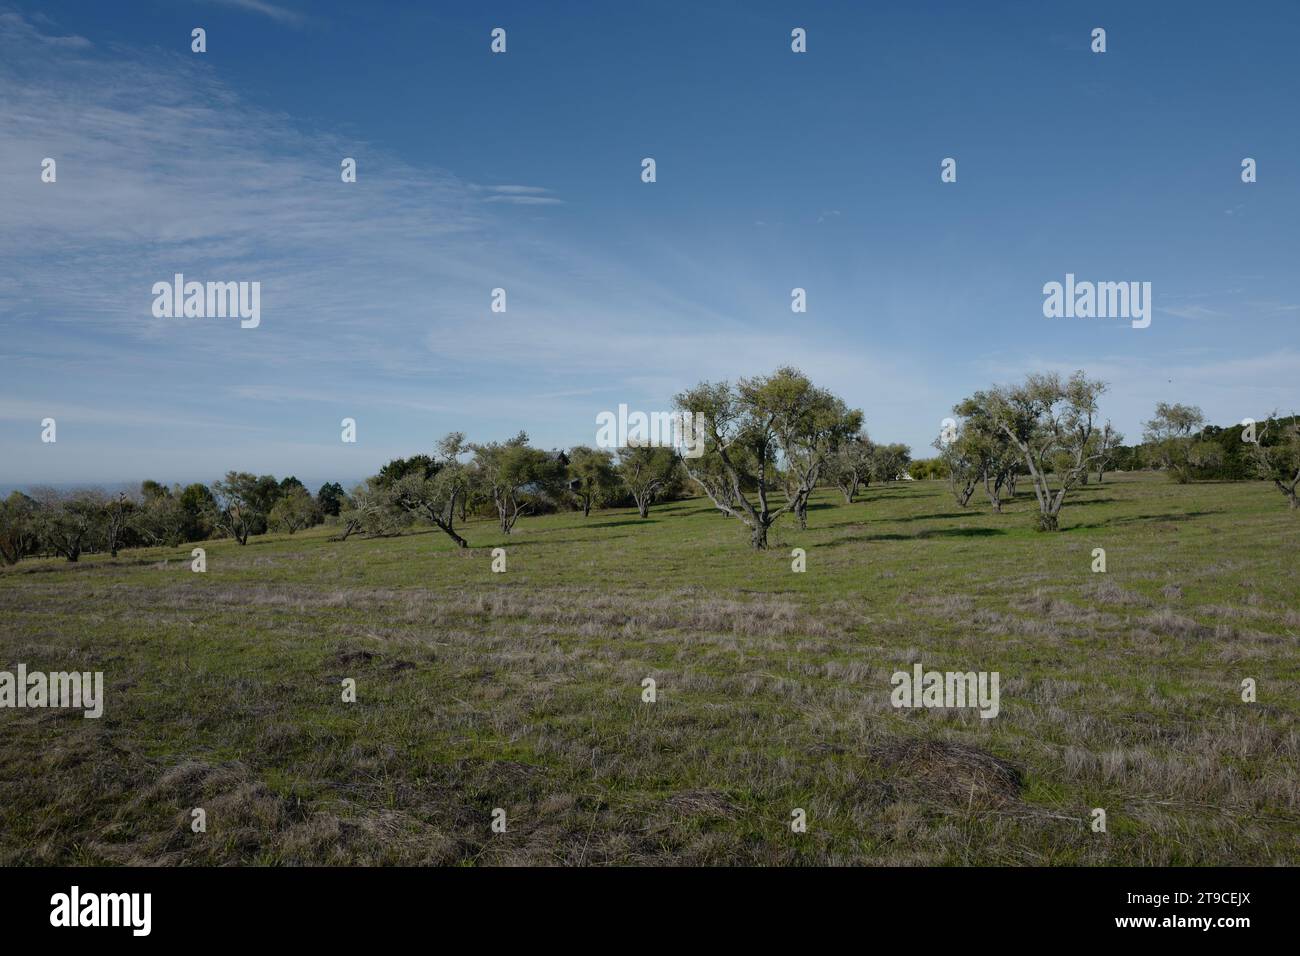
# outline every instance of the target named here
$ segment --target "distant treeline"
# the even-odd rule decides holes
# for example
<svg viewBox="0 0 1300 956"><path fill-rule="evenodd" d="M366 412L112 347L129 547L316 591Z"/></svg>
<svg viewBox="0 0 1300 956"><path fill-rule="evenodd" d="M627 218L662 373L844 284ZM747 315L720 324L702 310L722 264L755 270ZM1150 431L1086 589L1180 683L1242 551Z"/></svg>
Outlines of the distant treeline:
<svg viewBox="0 0 1300 956"><path fill-rule="evenodd" d="M116 556L122 548L171 546L223 536L231 530L230 510L235 500L244 502L246 536L272 530L295 531L337 515L345 496L341 485L327 482L313 496L296 477L277 478L232 472L211 486L200 483L168 486L146 479L137 491L108 492L93 488L60 491L46 486L14 492L0 502L0 559L11 564L26 556L60 556L76 562L82 554L102 552Z"/></svg>
<svg viewBox="0 0 1300 956"><path fill-rule="evenodd" d="M351 490L326 482L314 494L297 479L232 471L213 484L166 485L146 479L137 491L31 489L0 500L0 559L11 565L28 556L61 556L72 563L87 553L231 538L240 544L269 531L291 533L327 522L337 527L337 538L396 535L414 525L437 527L460 547L470 546L458 529L472 516L491 516L508 535L521 517L561 510L635 506L643 519L656 502L703 493L721 514L736 518L748 529L752 547L765 548L769 528L786 513L807 528L808 500L818 487L838 487L848 505L872 481L943 478L963 508L981 484L995 513L1023 479L1034 491L1040 530L1054 531L1069 491L1110 470L1161 469L1179 481L1269 479L1296 509L1300 476L1300 417L1277 418L1225 427L1207 426L1197 407L1159 403L1138 445L1124 445L1124 436L1099 418L1098 400L1107 387L1078 371L1066 380L1053 373L1029 375L1023 383L980 391L957 403L934 443L938 457L914 461L908 445L875 443L863 428L863 414L788 366L766 376L716 383L703 382L675 397L675 410L697 424L696 444L675 448L630 440L616 451L579 446L563 451L535 449L524 431L504 442L470 443L460 431L447 434L430 453L395 459Z"/></svg>
<svg viewBox="0 0 1300 956"><path fill-rule="evenodd" d="M1184 456L1171 455L1170 436L1151 434L1149 440L1133 445L1116 445L1098 471L1166 471L1175 480L1209 481L1213 480L1256 481L1261 479L1255 442L1243 440L1243 434L1252 436L1249 425L1236 424L1224 427L1207 425L1188 434ZM907 470L914 479L948 479L950 469L942 456L912 461ZM1300 415L1276 418L1272 426L1279 434L1300 425ZM1025 475L1026 469L1020 464L1018 471Z"/></svg>
<svg viewBox="0 0 1300 956"><path fill-rule="evenodd" d="M1261 478L1256 450L1259 444L1256 434L1264 423L1252 426L1239 424L1224 426L1207 425L1191 433L1192 440L1187 452L1185 477L1189 480L1257 480ZM1168 455L1168 436L1154 435L1146 441L1133 447L1123 446L1117 449L1115 469L1123 470L1170 470L1178 477L1179 463ZM1300 422L1300 415L1275 418L1270 427L1277 434L1264 436L1266 441L1295 429ZM1243 441L1243 435L1251 437L1252 441Z"/></svg>
<svg viewBox="0 0 1300 956"><path fill-rule="evenodd" d="M94 487L62 491L47 487L16 490L0 502L0 559L10 564L28 556L60 556L75 562L84 554L117 552L134 547L171 546L228 537L242 544L269 531L291 534L324 523L337 526L340 540L357 533L385 537L416 525L441 527L457 539L453 524L473 516L493 516L508 533L522 515L636 505L644 517L653 503L685 495L686 480L672 448L635 447L609 452L579 446L567 451L545 451L530 447L526 433L504 442L472 446L458 433L438 444L446 454L418 454L389 461L375 475L348 491L336 482L326 482L313 494L297 478L234 472L211 484L166 485L146 479L137 490L109 492Z"/></svg>

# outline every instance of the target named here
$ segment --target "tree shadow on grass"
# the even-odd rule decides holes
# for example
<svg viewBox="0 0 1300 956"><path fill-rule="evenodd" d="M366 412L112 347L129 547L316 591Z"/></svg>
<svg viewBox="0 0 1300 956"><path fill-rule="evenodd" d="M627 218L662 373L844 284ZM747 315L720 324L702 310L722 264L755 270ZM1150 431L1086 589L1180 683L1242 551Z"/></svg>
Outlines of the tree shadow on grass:
<svg viewBox="0 0 1300 956"><path fill-rule="evenodd" d="M652 515L643 519L638 517L630 519L594 522L585 522L577 527L584 528L604 528L626 526L649 525L658 523L658 519Z"/></svg>
<svg viewBox="0 0 1300 956"><path fill-rule="evenodd" d="M702 507L694 507L687 509L680 509L669 504L664 510L673 515L682 517L706 514L722 514L717 508L711 505Z"/></svg>
<svg viewBox="0 0 1300 956"><path fill-rule="evenodd" d="M891 523L898 523L955 518L968 518L979 512L972 510L958 512L948 512L909 516L894 518L884 518L875 520L887 520Z"/></svg>
<svg viewBox="0 0 1300 956"><path fill-rule="evenodd" d="M916 540L914 536L891 533L848 535L834 539L818 546L820 548L830 548L852 543L884 541L909 541Z"/></svg>
<svg viewBox="0 0 1300 956"><path fill-rule="evenodd" d="M914 538L923 539L934 537L985 537L1006 535L1008 531L992 528L957 528L953 529L931 529L919 532Z"/></svg>
<svg viewBox="0 0 1300 956"><path fill-rule="evenodd" d="M846 535L827 542L819 547L834 547L848 544L885 541L914 541L938 537L979 538L1007 535L1007 530L991 528L956 528L952 529L927 529L911 535L888 533Z"/></svg>
<svg viewBox="0 0 1300 956"><path fill-rule="evenodd" d="M1188 521L1196 518L1225 513L1223 509L1216 510L1155 514L1113 518L1105 521L1086 524L1072 524L1064 530L1073 530L1094 529L1112 526L1146 522L1175 522Z"/></svg>
<svg viewBox="0 0 1300 956"><path fill-rule="evenodd" d="M512 536L507 536L502 540L497 540L490 543L478 544L471 541L471 548L488 549L496 547L503 547L510 549L531 546L546 546L567 544L588 545L595 543L603 544L608 541L634 537L630 534L619 534L600 537L599 542L595 542L590 538L577 539L573 538L552 538L544 536L517 539Z"/></svg>
<svg viewBox="0 0 1300 956"><path fill-rule="evenodd" d="M120 570L126 567L147 566L161 564L166 560L170 561L183 562L187 565L191 560L189 553L185 552L184 557L165 555L156 558L122 559L124 558L96 560L100 554L86 555L80 560L72 562L47 556L37 556L25 558L17 564L3 568L3 574L16 575L21 574L72 573L89 574Z"/></svg>
<svg viewBox="0 0 1300 956"><path fill-rule="evenodd" d="M881 486L873 485L866 488L860 488L858 492L858 497L854 500L858 501L871 500L872 498L889 497L909 494L909 490L905 488L896 486Z"/></svg>

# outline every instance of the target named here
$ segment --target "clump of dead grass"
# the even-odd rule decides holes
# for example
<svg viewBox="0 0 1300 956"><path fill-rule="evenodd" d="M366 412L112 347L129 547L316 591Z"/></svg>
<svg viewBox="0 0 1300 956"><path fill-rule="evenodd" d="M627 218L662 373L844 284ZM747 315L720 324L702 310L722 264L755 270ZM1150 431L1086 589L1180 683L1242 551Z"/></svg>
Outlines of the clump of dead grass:
<svg viewBox="0 0 1300 956"><path fill-rule="evenodd" d="M894 741L875 748L870 756L894 773L895 783L922 797L938 802L963 805L1003 805L1018 802L1023 786L1023 775L1014 765L980 748L956 742L927 738Z"/></svg>

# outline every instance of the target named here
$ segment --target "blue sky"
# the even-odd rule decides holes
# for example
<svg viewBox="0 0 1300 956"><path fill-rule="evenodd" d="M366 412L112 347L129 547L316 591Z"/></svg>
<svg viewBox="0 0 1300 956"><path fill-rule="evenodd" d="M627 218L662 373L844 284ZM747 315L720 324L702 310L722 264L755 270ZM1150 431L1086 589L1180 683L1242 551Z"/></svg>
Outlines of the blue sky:
<svg viewBox="0 0 1300 956"><path fill-rule="evenodd" d="M426 450L452 428L484 441L526 430L544 448L594 442L596 414L622 404L652 412L695 381L758 374L792 363L863 410L873 438L906 441L923 454L954 402L974 390L1036 370L1084 368L1111 383L1102 411L1133 439L1157 400L1196 402L1218 423L1300 409L1300 290L1296 286L1300 185L1296 4L1042 2L345 4L276 0L13 4L0 3L0 483L210 480L231 468L320 479L360 479L392 456ZM1071 273L1096 281L1151 281L1156 305L1150 329L1118 320L1044 319L1042 285ZM151 287L178 271L193 279L261 281L262 323L153 318ZM791 314L790 289L807 288L809 312ZM507 29L508 53L489 53L489 31ZM339 442L342 417L358 420L357 444ZM794 26L807 28L809 53L789 51ZM58 160L58 183L39 182L43 157ZM958 182L940 183L940 160L957 158ZM507 289L508 313L489 311L491 288ZM58 420L58 443L40 443L42 418ZM358 159L358 183L338 177L344 155ZM207 29L208 53L189 52L194 26ZM1107 29L1107 53L1090 53L1090 30ZM1259 182L1240 182L1244 156L1258 160ZM658 182L640 182L644 156L657 159Z"/></svg>

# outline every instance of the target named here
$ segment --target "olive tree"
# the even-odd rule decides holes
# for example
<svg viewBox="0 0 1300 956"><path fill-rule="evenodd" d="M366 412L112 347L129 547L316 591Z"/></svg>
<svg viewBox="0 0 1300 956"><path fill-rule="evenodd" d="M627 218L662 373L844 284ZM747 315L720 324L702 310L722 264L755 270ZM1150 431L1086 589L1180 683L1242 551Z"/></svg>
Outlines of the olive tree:
<svg viewBox="0 0 1300 956"><path fill-rule="evenodd" d="M955 435L950 436L942 434L932 442L932 446L939 452L939 459L943 464L954 500L961 507L967 507L977 485L980 475L971 442L959 427Z"/></svg>
<svg viewBox="0 0 1300 956"><path fill-rule="evenodd" d="M1001 513L1003 493L1014 494L1014 478L1020 463L1020 450L991 416L991 398L986 392L978 392L954 406L953 412L961 418L958 442L969 460L971 472L974 478L982 483L994 513Z"/></svg>
<svg viewBox="0 0 1300 956"><path fill-rule="evenodd" d="M641 518L648 517L649 507L663 488L671 482L678 466L677 454L672 447L659 447L641 444L635 444L619 449L616 471L619 478L632 496Z"/></svg>
<svg viewBox="0 0 1300 956"><path fill-rule="evenodd" d="M1196 436L1204 428L1205 420L1200 407L1160 402L1156 407L1154 417L1145 423L1143 437L1156 461L1163 468L1181 485L1191 480L1191 472L1203 450L1196 450Z"/></svg>
<svg viewBox="0 0 1300 956"><path fill-rule="evenodd" d="M426 520L444 532L459 548L467 548L470 544L454 529L458 504L462 504L469 493L470 471L459 459L472 449L462 432L451 432L438 441L436 457L418 456L427 463L420 469L406 469L404 474L389 485L388 490L391 502L413 516Z"/></svg>
<svg viewBox="0 0 1300 956"><path fill-rule="evenodd" d="M529 446L527 433L521 432L509 441L468 445L474 456L474 477L496 508L502 533L510 534L519 517L533 509L529 494L556 490L563 483L566 467L563 461L551 454Z"/></svg>
<svg viewBox="0 0 1300 956"><path fill-rule="evenodd" d="M33 496L37 503L36 520L40 542L43 547L62 556L69 562L76 562L98 531L103 514L103 496L93 491L76 491L61 493L48 488L34 490Z"/></svg>
<svg viewBox="0 0 1300 956"><path fill-rule="evenodd" d="M1125 439L1124 435L1107 422L1097 434L1097 459L1096 464L1097 480L1099 484L1103 482L1105 470L1115 464L1119 450Z"/></svg>
<svg viewBox="0 0 1300 956"><path fill-rule="evenodd" d="M114 496L103 496L101 500L101 524L104 536L105 547L113 558L117 557L124 534L131 525L134 516L139 507L136 501L123 490Z"/></svg>
<svg viewBox="0 0 1300 956"><path fill-rule="evenodd" d="M413 521L411 513L402 508L394 499L391 484L384 484L377 476L373 476L364 483L354 487L341 504L339 519L344 528L337 540L345 540L355 532L370 537L387 537L397 535Z"/></svg>
<svg viewBox="0 0 1300 956"><path fill-rule="evenodd" d="M869 486L872 476L873 452L875 447L865 430L847 438L840 443L829 465L829 475L844 496L846 503L852 503L859 489Z"/></svg>
<svg viewBox="0 0 1300 956"><path fill-rule="evenodd" d="M1300 484L1300 419L1292 415L1289 420L1279 420L1275 411L1263 424L1257 434L1256 441L1250 445L1250 456L1256 472L1261 479L1271 481L1287 498L1291 510L1300 509L1300 501L1297 496L1297 488Z"/></svg>
<svg viewBox="0 0 1300 956"><path fill-rule="evenodd" d="M861 426L860 412L855 419L834 396L814 386L803 374L787 366L767 376L740 380L737 384L704 382L675 396L677 410L694 416L705 440L702 457L680 458L689 477L722 513L737 518L749 529L751 547L766 549L770 527L786 512L806 508L806 501L834 445L834 434L851 434ZM779 467L796 474L794 490L779 507L772 502L773 491L780 486Z"/></svg>
<svg viewBox="0 0 1300 956"><path fill-rule="evenodd" d="M185 540L190 517L180 498L165 487L152 482L144 482L142 486L142 498L130 519L130 527L140 539L151 545L176 546Z"/></svg>
<svg viewBox="0 0 1300 956"><path fill-rule="evenodd" d="M276 501L268 514L268 524L275 529L285 531L291 535L297 531L314 525L322 521L323 513L320 505L306 488L299 484L290 486Z"/></svg>
<svg viewBox="0 0 1300 956"><path fill-rule="evenodd" d="M211 489L212 495L208 517L217 530L233 538L242 546L247 544L248 537L257 528L265 525L267 507L266 481L248 472L228 471L224 479L214 482Z"/></svg>
<svg viewBox="0 0 1300 956"><path fill-rule="evenodd" d="M752 476L758 472L748 448L733 445L729 450L729 458L740 477L739 484L733 484L728 469L724 464L720 455L708 454L683 463L683 471L687 473L687 478L699 487L708 489L707 493L716 505L726 505L718 509L723 516L731 515L732 511L740 508L739 497L744 494L757 492Z"/></svg>
<svg viewBox="0 0 1300 956"><path fill-rule="evenodd" d="M677 410L695 416L704 434L704 454L695 458L681 458L688 476L722 513L737 518L750 530L751 547L766 549L768 531L778 518L793 507L793 500L788 498L781 507L774 507L771 498L775 459L777 454L773 413L756 403L753 391L745 392L726 381L717 383L703 382L675 397ZM753 488L757 501L751 501L745 492Z"/></svg>
<svg viewBox="0 0 1300 956"><path fill-rule="evenodd" d="M815 386L797 370L783 367L762 386L767 402L775 411L776 438L780 451L788 495L794 498L794 513L802 530L807 528L807 502L825 471L829 468L839 447L860 431L863 419L861 410L849 410L843 401L828 391Z"/></svg>
<svg viewBox="0 0 1300 956"><path fill-rule="evenodd" d="M1040 510L1038 524L1039 530L1054 531L1059 528L1059 515L1067 493L1082 482L1082 477L1097 458L1097 445L1094 437L1098 427L1098 398L1107 390L1104 382L1087 379L1085 372L1077 371L1064 381L1057 373L1030 374L1023 384L995 388L986 394L989 418L1001 429L1020 452L1029 474Z"/></svg>
<svg viewBox="0 0 1300 956"><path fill-rule="evenodd" d="M611 452L601 449L595 449L585 446L577 446L569 451L567 469L568 487L577 501L585 517L589 516L592 506L605 502L614 492L618 485L619 479L615 469Z"/></svg>
<svg viewBox="0 0 1300 956"><path fill-rule="evenodd" d="M38 501L16 490L0 503L0 560L7 564L15 564L26 555L34 553L39 543L39 533L37 517L39 506Z"/></svg>
<svg viewBox="0 0 1300 956"><path fill-rule="evenodd" d="M906 472L911 461L911 448L907 445L900 442L873 446L872 455L872 470L876 479L882 482L890 482L898 480Z"/></svg>
<svg viewBox="0 0 1300 956"><path fill-rule="evenodd" d="M398 480L391 488L393 499L398 505L413 515L428 521L441 530L460 548L469 548L469 543L455 529L456 506L459 496L464 493L467 477L462 467L442 469L430 479L414 474L410 474Z"/></svg>

